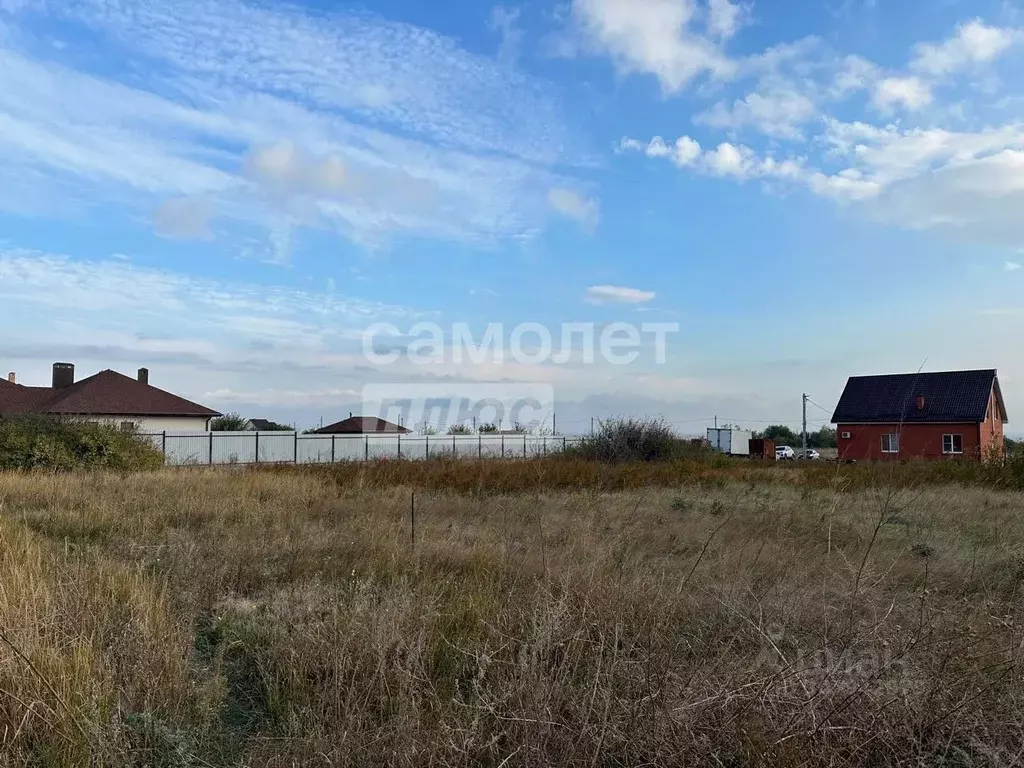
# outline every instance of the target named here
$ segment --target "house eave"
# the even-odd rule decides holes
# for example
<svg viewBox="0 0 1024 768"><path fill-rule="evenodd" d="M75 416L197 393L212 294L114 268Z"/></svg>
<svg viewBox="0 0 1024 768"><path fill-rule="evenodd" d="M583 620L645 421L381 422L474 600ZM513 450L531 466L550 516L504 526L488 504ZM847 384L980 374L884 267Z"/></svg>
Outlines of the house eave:
<svg viewBox="0 0 1024 768"><path fill-rule="evenodd" d="M888 420L874 421L846 421L832 422L838 426L894 426L901 427L956 424L967 425L979 425L985 422L980 421L962 420L935 420L923 421L919 420L909 421Z"/></svg>
<svg viewBox="0 0 1024 768"><path fill-rule="evenodd" d="M209 419L224 415L219 413L148 413L131 412L119 413L81 412L58 412L49 411L45 412L34 412L49 416L57 416L106 418L196 418Z"/></svg>

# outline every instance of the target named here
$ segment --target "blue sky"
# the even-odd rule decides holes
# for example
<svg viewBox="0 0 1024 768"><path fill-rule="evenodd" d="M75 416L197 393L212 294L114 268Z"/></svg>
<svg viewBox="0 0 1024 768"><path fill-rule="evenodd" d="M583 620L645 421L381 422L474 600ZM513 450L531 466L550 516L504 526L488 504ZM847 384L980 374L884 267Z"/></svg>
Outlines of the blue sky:
<svg viewBox="0 0 1024 768"><path fill-rule="evenodd" d="M451 379L543 381L554 385L565 430L611 414L655 413L696 432L712 414L749 425L798 421L801 391L830 408L850 374L967 367L999 367L1011 417L1024 402L1024 361L1017 352L1024 325L1024 3L1007 0L941 3L841 0L819 4L717 0L577 0L496 5L466 2L286 3L248 0L0 0L0 361L27 383L46 383L54 359L75 361L80 373L149 366L153 383L218 408L306 424L352 411L364 383ZM678 322L666 364L602 365L369 366L361 353L361 333L373 321L408 328L424 319L441 325L540 322L556 335L562 323Z"/></svg>

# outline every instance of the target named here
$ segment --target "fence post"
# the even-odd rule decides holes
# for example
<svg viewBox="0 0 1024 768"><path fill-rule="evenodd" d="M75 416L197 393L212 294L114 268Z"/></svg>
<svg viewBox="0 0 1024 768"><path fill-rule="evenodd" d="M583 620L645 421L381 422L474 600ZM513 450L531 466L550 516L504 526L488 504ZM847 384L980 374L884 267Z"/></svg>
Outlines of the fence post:
<svg viewBox="0 0 1024 768"><path fill-rule="evenodd" d="M166 463L166 456L167 438L166 429L162 433L162 452L165 465Z"/></svg>
<svg viewBox="0 0 1024 768"><path fill-rule="evenodd" d="M457 448L456 443L456 438L455 434L452 435L453 449L453 456L454 458L458 458Z"/></svg>
<svg viewBox="0 0 1024 768"><path fill-rule="evenodd" d="M398 449L397 451L398 455L398 459L402 459L401 446L401 433L398 433L397 444L398 442Z"/></svg>
<svg viewBox="0 0 1024 768"><path fill-rule="evenodd" d="M209 436L209 464L212 465L213 461L214 433L213 431L210 431Z"/></svg>
<svg viewBox="0 0 1024 768"><path fill-rule="evenodd" d="M478 432L478 459L482 459L482 435Z"/></svg>
<svg viewBox="0 0 1024 768"><path fill-rule="evenodd" d="M293 455L294 463L298 464L298 440L299 434L297 429L294 434Z"/></svg>
<svg viewBox="0 0 1024 768"><path fill-rule="evenodd" d="M255 463L258 464L260 460L259 455L259 432L258 429L255 433Z"/></svg>
<svg viewBox="0 0 1024 768"><path fill-rule="evenodd" d="M543 436L543 442L542 446L543 456L547 456L548 452L547 447L547 440L546 436Z"/></svg>
<svg viewBox="0 0 1024 768"><path fill-rule="evenodd" d="M424 434L425 444L425 458L429 459L429 434Z"/></svg>
<svg viewBox="0 0 1024 768"><path fill-rule="evenodd" d="M364 461L368 462L369 458L369 436L368 434L364 436L365 445L364 446Z"/></svg>
<svg viewBox="0 0 1024 768"><path fill-rule="evenodd" d="M336 435L331 435L331 464L336 463Z"/></svg>
<svg viewBox="0 0 1024 768"><path fill-rule="evenodd" d="M523 435L523 457L524 459L528 457L527 450L527 436L525 432Z"/></svg>
<svg viewBox="0 0 1024 768"><path fill-rule="evenodd" d="M505 445L504 434L502 434L501 437L501 458L504 458L505 452Z"/></svg>

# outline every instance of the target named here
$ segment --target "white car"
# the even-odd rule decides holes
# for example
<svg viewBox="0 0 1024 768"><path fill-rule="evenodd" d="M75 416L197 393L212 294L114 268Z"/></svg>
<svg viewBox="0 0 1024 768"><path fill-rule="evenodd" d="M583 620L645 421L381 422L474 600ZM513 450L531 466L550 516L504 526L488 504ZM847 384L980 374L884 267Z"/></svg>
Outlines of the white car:
<svg viewBox="0 0 1024 768"><path fill-rule="evenodd" d="M802 452L802 458L806 460L820 460L821 456L819 452L814 449L809 448Z"/></svg>
<svg viewBox="0 0 1024 768"><path fill-rule="evenodd" d="M795 460L796 456L795 452L790 446L776 446L776 460Z"/></svg>

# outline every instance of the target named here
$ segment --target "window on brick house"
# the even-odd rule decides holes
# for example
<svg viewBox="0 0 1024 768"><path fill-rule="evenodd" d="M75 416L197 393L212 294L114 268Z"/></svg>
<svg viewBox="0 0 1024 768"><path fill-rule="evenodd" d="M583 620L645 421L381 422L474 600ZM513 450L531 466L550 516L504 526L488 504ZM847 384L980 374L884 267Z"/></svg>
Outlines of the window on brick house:
<svg viewBox="0 0 1024 768"><path fill-rule="evenodd" d="M887 434L883 434L881 440L881 449L883 453L899 453L899 433L889 433Z"/></svg>
<svg viewBox="0 0 1024 768"><path fill-rule="evenodd" d="M943 437L943 454L963 454L963 436L958 434L945 434Z"/></svg>

